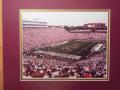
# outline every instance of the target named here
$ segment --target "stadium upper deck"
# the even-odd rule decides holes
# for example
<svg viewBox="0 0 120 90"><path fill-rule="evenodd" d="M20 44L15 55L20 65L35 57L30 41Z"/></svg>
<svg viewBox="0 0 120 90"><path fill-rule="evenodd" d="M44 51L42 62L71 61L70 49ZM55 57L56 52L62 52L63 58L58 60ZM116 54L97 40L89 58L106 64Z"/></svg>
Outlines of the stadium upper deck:
<svg viewBox="0 0 120 90"><path fill-rule="evenodd" d="M22 22L23 28L26 27L47 27L47 22L34 21L28 20L23 20Z"/></svg>

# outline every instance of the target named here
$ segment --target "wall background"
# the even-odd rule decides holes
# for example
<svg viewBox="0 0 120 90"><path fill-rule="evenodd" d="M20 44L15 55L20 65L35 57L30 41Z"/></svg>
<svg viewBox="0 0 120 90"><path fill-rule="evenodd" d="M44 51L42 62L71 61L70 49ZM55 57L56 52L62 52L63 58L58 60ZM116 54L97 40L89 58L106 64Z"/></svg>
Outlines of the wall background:
<svg viewBox="0 0 120 90"><path fill-rule="evenodd" d="M3 90L3 56L2 53L3 55L2 51L3 47L2 46L2 0L0 0L0 90Z"/></svg>

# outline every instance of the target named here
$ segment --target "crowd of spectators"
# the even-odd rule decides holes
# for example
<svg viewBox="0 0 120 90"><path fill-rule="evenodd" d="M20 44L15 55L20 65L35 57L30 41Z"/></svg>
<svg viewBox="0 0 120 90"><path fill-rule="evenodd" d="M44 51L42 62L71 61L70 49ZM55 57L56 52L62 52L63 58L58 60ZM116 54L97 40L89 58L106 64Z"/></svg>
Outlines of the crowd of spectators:
<svg viewBox="0 0 120 90"><path fill-rule="evenodd" d="M40 45L45 45L54 43L59 42L57 43L67 41L74 39L87 40L105 40L106 38L106 33L99 33L95 32L95 33L90 32L86 33L71 33L66 30L63 28L49 28L45 27L47 28L23 28L23 50L28 50L32 48L37 47Z"/></svg>
<svg viewBox="0 0 120 90"><path fill-rule="evenodd" d="M62 78L74 78L72 79L81 78L105 78L107 74L107 70L105 52L100 52L102 53L94 54L92 55L85 60L78 60L74 62L74 60L72 60L72 62L67 61L64 59L57 59L53 58L39 57L35 55L30 56L32 55L24 56L23 54L22 61L22 74L24 78ZM59 29L53 28L41 28L43 29L37 28L24 28L23 33L23 51L29 50L32 48L37 47L43 45L52 44L57 42L68 41L72 39L89 40L106 40L106 33L71 33L67 31L63 28L57 28Z"/></svg>
<svg viewBox="0 0 120 90"><path fill-rule="evenodd" d="M22 61L23 69L22 68L23 72L23 76L25 77L36 78L75 78L73 79L80 78L105 78L106 76L106 62L105 57L102 52L101 54L97 54L88 58L85 60L79 60L75 62L70 62L63 59L64 60L53 59L55 58L51 59L50 59L43 57L38 58L37 56L29 56L25 57Z"/></svg>

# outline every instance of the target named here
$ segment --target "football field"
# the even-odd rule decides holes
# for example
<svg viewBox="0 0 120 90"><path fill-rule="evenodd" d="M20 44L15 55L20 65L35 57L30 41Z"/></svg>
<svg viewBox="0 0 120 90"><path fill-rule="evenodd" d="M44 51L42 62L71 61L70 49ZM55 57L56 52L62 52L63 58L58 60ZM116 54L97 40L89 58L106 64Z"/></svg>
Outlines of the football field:
<svg viewBox="0 0 120 90"><path fill-rule="evenodd" d="M58 53L67 54L81 56L85 56L89 54L91 50L91 48L97 44L99 42L95 41L81 40L73 40L69 41L65 43L59 44L52 46L46 46L42 48L39 49L43 51L48 51Z"/></svg>

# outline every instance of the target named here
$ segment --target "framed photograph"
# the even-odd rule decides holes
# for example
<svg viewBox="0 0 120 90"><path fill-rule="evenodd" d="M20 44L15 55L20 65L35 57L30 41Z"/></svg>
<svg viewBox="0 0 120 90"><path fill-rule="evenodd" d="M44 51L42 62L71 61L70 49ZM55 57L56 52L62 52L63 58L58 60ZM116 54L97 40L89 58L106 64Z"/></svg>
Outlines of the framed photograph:
<svg viewBox="0 0 120 90"><path fill-rule="evenodd" d="M21 9L20 12L19 22L20 24L20 80L23 81L109 81L110 65L110 13L110 9L47 9Z"/></svg>
<svg viewBox="0 0 120 90"><path fill-rule="evenodd" d="M120 57L119 53L120 19L120 10L119 0L109 0L109 2L104 0L0 0L0 90L89 90L120 90L119 80L120 74Z"/></svg>

